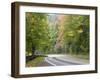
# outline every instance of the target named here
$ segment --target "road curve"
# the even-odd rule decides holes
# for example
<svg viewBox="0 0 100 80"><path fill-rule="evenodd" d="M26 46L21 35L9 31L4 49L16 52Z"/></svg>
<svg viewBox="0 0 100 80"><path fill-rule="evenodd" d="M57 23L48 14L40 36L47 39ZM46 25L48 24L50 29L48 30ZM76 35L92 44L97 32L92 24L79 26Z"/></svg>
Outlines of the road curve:
<svg viewBox="0 0 100 80"><path fill-rule="evenodd" d="M45 58L45 62L46 62L50 64L53 66L58 66L71 65L80 65L80 63L75 63L77 62L66 60L68 59L64 60L60 59L56 57L47 57Z"/></svg>

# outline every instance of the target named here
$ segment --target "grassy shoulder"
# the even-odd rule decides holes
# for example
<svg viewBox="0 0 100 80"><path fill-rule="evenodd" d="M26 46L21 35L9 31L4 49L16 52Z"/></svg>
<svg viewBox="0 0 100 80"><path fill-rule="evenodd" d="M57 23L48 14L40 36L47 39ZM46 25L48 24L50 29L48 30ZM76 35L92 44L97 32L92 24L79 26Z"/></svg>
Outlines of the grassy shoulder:
<svg viewBox="0 0 100 80"><path fill-rule="evenodd" d="M37 57L34 59L26 63L26 67L34 67L38 64L44 60L44 57L40 56L38 57Z"/></svg>

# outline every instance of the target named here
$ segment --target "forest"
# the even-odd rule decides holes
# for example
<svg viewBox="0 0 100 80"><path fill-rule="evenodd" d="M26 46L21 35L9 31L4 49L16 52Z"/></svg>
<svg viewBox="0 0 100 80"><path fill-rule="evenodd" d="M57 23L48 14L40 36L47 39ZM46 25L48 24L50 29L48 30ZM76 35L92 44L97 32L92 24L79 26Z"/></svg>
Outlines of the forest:
<svg viewBox="0 0 100 80"><path fill-rule="evenodd" d="M55 14L49 13L51 14L44 13L40 13L26 12L26 44L26 56L30 56L36 53L37 52L44 55L51 54L63 54L80 55L85 55L87 59L88 57L89 59L89 30L90 26L89 21L89 15L70 14Z"/></svg>

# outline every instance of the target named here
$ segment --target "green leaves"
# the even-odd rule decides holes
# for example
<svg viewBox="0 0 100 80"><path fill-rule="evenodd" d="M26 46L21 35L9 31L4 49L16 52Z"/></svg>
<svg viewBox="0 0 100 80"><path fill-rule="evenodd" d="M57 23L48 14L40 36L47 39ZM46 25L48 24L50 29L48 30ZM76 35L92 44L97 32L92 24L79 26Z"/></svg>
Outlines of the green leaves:
<svg viewBox="0 0 100 80"><path fill-rule="evenodd" d="M38 50L43 51L44 50L43 47L44 49L45 45L46 47L49 42L48 36L47 23L47 18L46 14L35 13L27 12L26 15L26 45L27 43L26 48L27 52L30 52L31 51L31 47L33 46Z"/></svg>
<svg viewBox="0 0 100 80"><path fill-rule="evenodd" d="M68 15L65 21L65 26L64 41L66 47L67 45L67 49L68 53L80 53L84 52L88 54L89 52L89 16L87 15Z"/></svg>
<svg viewBox="0 0 100 80"><path fill-rule="evenodd" d="M87 15L67 15L53 14L37 13L30 12L26 12L26 49L27 55L29 52L29 56L32 50L32 46L34 46L36 50L40 51L41 52L46 54L51 53L55 53L55 45L57 49L58 46L60 51L61 55L63 53L71 53L73 54L78 53L76 54L82 53L80 52L87 53L88 55L89 51L89 25L90 27L89 20L89 16Z"/></svg>

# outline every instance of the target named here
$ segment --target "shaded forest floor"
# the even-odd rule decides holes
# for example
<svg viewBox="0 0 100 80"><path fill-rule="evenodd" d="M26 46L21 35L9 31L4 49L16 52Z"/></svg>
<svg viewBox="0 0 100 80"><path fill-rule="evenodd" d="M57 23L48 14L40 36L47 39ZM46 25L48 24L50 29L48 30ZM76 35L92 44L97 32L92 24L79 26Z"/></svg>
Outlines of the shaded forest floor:
<svg viewBox="0 0 100 80"><path fill-rule="evenodd" d="M26 67L32 67L37 66L37 64L42 62L43 60L44 62L44 57L36 57L36 58L27 62L26 63Z"/></svg>

